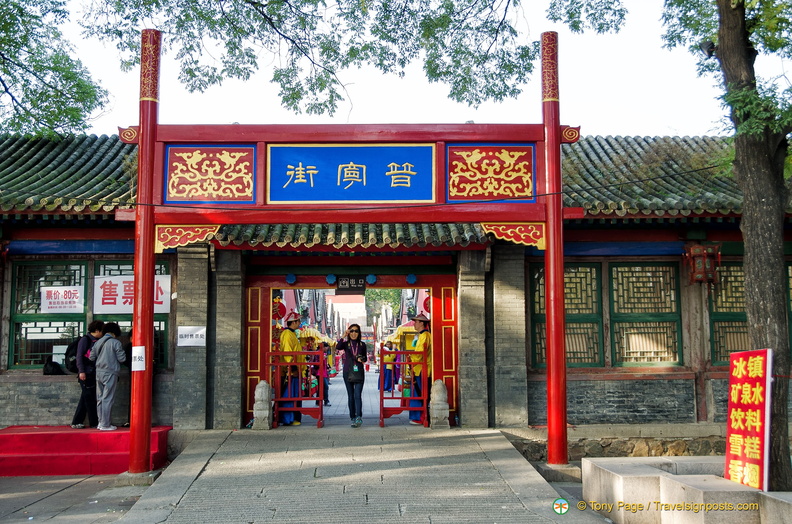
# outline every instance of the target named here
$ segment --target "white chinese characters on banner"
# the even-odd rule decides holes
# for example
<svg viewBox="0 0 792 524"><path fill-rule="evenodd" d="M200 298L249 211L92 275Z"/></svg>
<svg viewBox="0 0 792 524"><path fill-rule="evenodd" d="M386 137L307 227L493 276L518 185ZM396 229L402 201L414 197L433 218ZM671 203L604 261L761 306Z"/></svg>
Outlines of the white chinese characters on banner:
<svg viewBox="0 0 792 524"><path fill-rule="evenodd" d="M130 276L107 276L94 278L94 291L93 310L95 314L132 314L134 301L134 278ZM154 302L154 313L170 313L171 279L170 275L156 275L155 279Z"/></svg>
<svg viewBox="0 0 792 524"><path fill-rule="evenodd" d="M41 298L41 313L84 313L84 308L82 286L50 286L40 288Z"/></svg>

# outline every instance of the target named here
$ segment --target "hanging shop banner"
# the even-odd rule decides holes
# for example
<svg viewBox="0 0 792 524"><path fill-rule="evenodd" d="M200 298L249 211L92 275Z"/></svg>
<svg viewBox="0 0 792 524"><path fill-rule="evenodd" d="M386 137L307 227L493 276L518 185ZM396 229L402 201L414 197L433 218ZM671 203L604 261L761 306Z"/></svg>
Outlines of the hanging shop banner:
<svg viewBox="0 0 792 524"><path fill-rule="evenodd" d="M93 310L94 314L132 314L134 302L134 276L106 276L94 278L94 289ZM154 313L170 313L171 279L170 275L155 275Z"/></svg>
<svg viewBox="0 0 792 524"><path fill-rule="evenodd" d="M82 286L49 286L40 288L40 293L41 313L84 313L84 307Z"/></svg>
<svg viewBox="0 0 792 524"><path fill-rule="evenodd" d="M274 204L384 203L435 203L435 144L280 144L268 146L267 183L267 203Z"/></svg>
<svg viewBox="0 0 792 524"><path fill-rule="evenodd" d="M772 367L772 350L764 349L751 351L730 353L730 363L725 473L724 478L752 487L767 491L768 487L768 467L769 463Z"/></svg>

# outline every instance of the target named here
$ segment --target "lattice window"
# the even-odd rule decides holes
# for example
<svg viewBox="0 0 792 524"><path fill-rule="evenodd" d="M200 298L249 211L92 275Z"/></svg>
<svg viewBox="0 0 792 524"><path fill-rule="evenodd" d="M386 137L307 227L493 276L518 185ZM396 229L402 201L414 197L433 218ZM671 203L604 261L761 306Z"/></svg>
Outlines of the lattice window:
<svg viewBox="0 0 792 524"><path fill-rule="evenodd" d="M117 263L105 263L97 264L96 276L130 276L134 275L133 266L132 262L121 262ZM164 263L157 263L155 266L155 275L164 275L168 274L168 266Z"/></svg>
<svg viewBox="0 0 792 524"><path fill-rule="evenodd" d="M745 307L744 270L741 265L731 263L722 265L718 269L718 284L714 288L709 298L711 335L710 340L712 363L727 366L731 352L751 349Z"/></svg>
<svg viewBox="0 0 792 524"><path fill-rule="evenodd" d="M613 266L611 274L612 278L613 314L639 314L676 313L678 300L676 269L670 266Z"/></svg>
<svg viewBox="0 0 792 524"><path fill-rule="evenodd" d="M167 367L168 363L167 326L168 314L156 314L154 321L154 364L159 368ZM96 276L133 276L134 274L132 262L122 261L118 262L107 262L97 263ZM132 326L132 315L104 315L101 320L117 322L122 329L123 342L127 344ZM155 266L155 275L168 275L168 264L159 262Z"/></svg>
<svg viewBox="0 0 792 524"><path fill-rule="evenodd" d="M56 362L61 362L63 353L70 342L85 332L89 315L85 313L41 313L41 287L82 287L84 291L88 289L86 282L92 281L94 268L86 262L14 262L12 270L13 282L10 325L12 326L8 358L8 367L25 366L42 366L51 355ZM168 363L168 314L157 314L154 320L154 358L157 367L165 367ZM133 275L132 262L96 262L95 273L103 276L114 275ZM127 332L132 323L132 315L103 315L100 320L117 322ZM168 263L157 263L155 274L168 274ZM92 306L85 298L87 294L83 292L84 310L89 313Z"/></svg>
<svg viewBox="0 0 792 524"><path fill-rule="evenodd" d="M18 324L14 334L12 358L12 365L21 366L41 366L46 362L48 357L52 356L54 361L62 364L66 348L70 342L82 334L84 327L84 322L54 321L41 321L25 322Z"/></svg>
<svg viewBox="0 0 792 524"><path fill-rule="evenodd" d="M736 351L745 351L752 348L751 342L748 333L748 326L747 321L712 321L712 338L713 362L726 365L729 360L729 353Z"/></svg>
<svg viewBox="0 0 792 524"><path fill-rule="evenodd" d="M678 324L674 322L616 322L613 326L613 337L614 349L620 363L644 363L676 361L678 357L677 353L678 339Z"/></svg>
<svg viewBox="0 0 792 524"><path fill-rule="evenodd" d="M565 334L565 347L568 365L601 365L601 332L599 323L571 323L567 322ZM540 323L535 325L535 346L536 354L535 359L537 363L546 364L546 323Z"/></svg>
<svg viewBox="0 0 792 524"><path fill-rule="evenodd" d="M600 267L596 264L570 264L565 266L564 284L566 323L565 340L567 363L571 366L604 365L604 355L602 341L602 319L600 313ZM533 354L532 359L535 365L546 365L546 327L544 270L542 265L530 264L529 269L533 301L532 307L533 343Z"/></svg>
<svg viewBox="0 0 792 524"><path fill-rule="evenodd" d="M612 349L614 364L660 363L673 364L680 363L681 321L679 309L679 300L678 269L676 265L668 264L645 265L641 264L612 264L610 268L611 282L610 288Z"/></svg>
<svg viewBox="0 0 792 524"><path fill-rule="evenodd" d="M34 314L41 313L41 288L52 286L85 286L86 264L53 264L28 264L15 266L13 283L14 287L14 302L12 308L14 314Z"/></svg>
<svg viewBox="0 0 792 524"><path fill-rule="evenodd" d="M740 313L744 314L746 308L744 282L744 272L742 266L736 265L724 265L718 268L718 283L711 297L711 311L717 313Z"/></svg>

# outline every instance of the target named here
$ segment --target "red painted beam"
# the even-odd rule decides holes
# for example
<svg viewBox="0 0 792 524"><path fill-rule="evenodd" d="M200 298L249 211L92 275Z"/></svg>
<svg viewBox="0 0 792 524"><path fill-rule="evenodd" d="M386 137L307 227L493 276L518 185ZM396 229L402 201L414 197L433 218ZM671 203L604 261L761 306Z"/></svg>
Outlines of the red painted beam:
<svg viewBox="0 0 792 524"><path fill-rule="evenodd" d="M338 223L389 223L398 222L423 223L484 222L512 221L527 222L541 222L545 221L545 210L543 205L513 204L500 205L486 204L441 204L421 207L348 207L344 208L310 207L302 206L301 208L273 206L238 209L216 206L186 207L156 206L154 210L154 219L156 224L263 224L274 223L283 224L329 222Z"/></svg>
<svg viewBox="0 0 792 524"><path fill-rule="evenodd" d="M420 223L430 222L447 223L512 222L544 222L546 213L544 204L496 204L478 203L474 204L440 204L418 207L404 206L375 207L367 206L348 206L344 207L320 206L294 208L290 206L274 206L226 208L219 206L154 206L155 222L160 224L265 224L320 223L326 222L339 223ZM119 209L114 216L117 221L131 221L135 219L135 210ZM582 208L564 208L563 219L579 219L583 213ZM409 213L409 220L405 221L400 213ZM323 213L323 219L317 219L317 213Z"/></svg>
<svg viewBox="0 0 792 524"><path fill-rule="evenodd" d="M542 124L360 124L320 125L278 124L272 125L159 125L157 131L158 141L165 143L192 143L211 142L226 143L232 140L236 143L313 143L332 142L339 143L362 142L491 142L537 142L543 140L544 134Z"/></svg>

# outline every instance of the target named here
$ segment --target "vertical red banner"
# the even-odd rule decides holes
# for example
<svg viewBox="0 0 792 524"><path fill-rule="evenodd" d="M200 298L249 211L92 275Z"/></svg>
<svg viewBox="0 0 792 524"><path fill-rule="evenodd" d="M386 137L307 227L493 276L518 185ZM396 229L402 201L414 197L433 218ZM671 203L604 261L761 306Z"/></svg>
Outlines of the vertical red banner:
<svg viewBox="0 0 792 524"><path fill-rule="evenodd" d="M729 394L728 398L725 478L752 487L767 491L768 487L768 467L769 461L772 367L772 350L763 349L753 351L735 352L730 355Z"/></svg>

